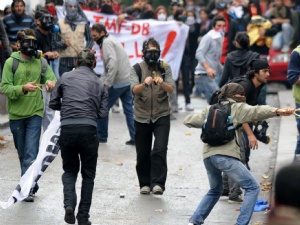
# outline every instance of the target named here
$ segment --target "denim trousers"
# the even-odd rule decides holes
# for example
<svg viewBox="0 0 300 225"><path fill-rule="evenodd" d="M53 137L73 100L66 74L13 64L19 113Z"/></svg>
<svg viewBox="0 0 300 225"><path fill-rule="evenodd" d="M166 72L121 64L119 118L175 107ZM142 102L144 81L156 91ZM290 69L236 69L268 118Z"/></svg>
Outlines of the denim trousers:
<svg viewBox="0 0 300 225"><path fill-rule="evenodd" d="M298 133L296 146L295 153L295 157L300 154L300 118L298 117L294 117L296 118L297 128ZM300 104L296 103L296 108L300 108Z"/></svg>
<svg viewBox="0 0 300 225"><path fill-rule="evenodd" d="M81 166L82 183L81 192L81 197L78 209L77 218L78 222L81 223L87 222L89 217L89 211L91 206L97 162L99 142L98 140L96 127L89 125L80 126L76 125L67 125L61 127L60 143L63 168L64 172L62 176L64 199L64 207L71 206L75 210L77 202L76 187L76 180Z"/></svg>
<svg viewBox="0 0 300 225"><path fill-rule="evenodd" d="M144 123L140 123L135 120L135 127L136 131L135 138L136 143L137 160L136 169L140 187L148 186L152 189L155 185L159 185L164 191L166 181L168 168L167 167L167 153L169 136L170 128L170 115L159 118L156 122ZM154 143L152 149L153 136L154 138Z"/></svg>
<svg viewBox="0 0 300 225"><path fill-rule="evenodd" d="M60 63L59 66L58 70L59 68L59 75L60 77L64 74L63 73L72 71L74 67L72 66L67 66Z"/></svg>
<svg viewBox="0 0 300 225"><path fill-rule="evenodd" d="M42 121L42 117L38 116L33 116L28 118L17 120L10 120L10 128L13 135L14 144L18 152L19 159L21 168L21 176L24 174L36 158L38 154L39 149L39 145L41 130Z"/></svg>
<svg viewBox="0 0 300 225"><path fill-rule="evenodd" d="M55 76L58 81L60 77L59 72L59 58L58 58L56 59L55 59L51 61L50 62L50 66L55 75Z"/></svg>
<svg viewBox="0 0 300 225"><path fill-rule="evenodd" d="M222 155L215 155L208 158L204 159L204 164L206 168L210 186L210 190L208 192L203 198L192 216L189 221L197 225L203 224L205 219L218 201L223 191L222 172L226 174L230 178L245 190L244 200L242 205L240 209L240 213L237 219L236 225L247 225L249 222L253 213L254 207L256 203L258 195L260 190L260 186L252 175L242 163L237 159L230 157Z"/></svg>
<svg viewBox="0 0 300 225"><path fill-rule="evenodd" d="M273 37L272 44L273 49L277 50L281 50L281 49L284 45L288 45L289 46L291 42L294 33L294 29L293 26L289 23L284 23L280 25L282 26L280 27L283 29L279 32Z"/></svg>
<svg viewBox="0 0 300 225"><path fill-rule="evenodd" d="M216 78L210 78L209 76L205 75L202 74L199 78L199 76L195 76L195 84L196 88L203 91L205 95L207 101L208 103L210 99L212 94L217 90L219 89L219 87L215 79Z"/></svg>
<svg viewBox="0 0 300 225"><path fill-rule="evenodd" d="M135 140L134 121L134 117L133 104L132 106L133 100L133 96L130 89L130 85L120 88L109 87L108 91L109 98L108 103L108 110L109 108L109 111L119 97L121 99L124 114L125 114L127 126L129 131L130 137L131 140ZM108 128L109 114L106 118L102 118L98 120L97 125L97 129L99 140L103 141L107 141L108 135Z"/></svg>

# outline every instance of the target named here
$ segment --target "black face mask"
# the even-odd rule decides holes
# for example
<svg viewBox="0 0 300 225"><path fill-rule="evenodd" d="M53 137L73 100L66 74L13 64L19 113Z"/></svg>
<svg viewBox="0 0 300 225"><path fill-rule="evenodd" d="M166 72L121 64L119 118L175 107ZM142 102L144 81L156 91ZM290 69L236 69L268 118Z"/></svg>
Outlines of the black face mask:
<svg viewBox="0 0 300 225"><path fill-rule="evenodd" d="M49 14L45 14L44 16L40 18L41 25L40 25L42 29L48 31L52 30L53 26L53 17Z"/></svg>
<svg viewBox="0 0 300 225"><path fill-rule="evenodd" d="M101 13L108 14L109 15L113 15L114 14L114 10L113 10L112 6L106 4L104 5L103 5L101 9Z"/></svg>
<svg viewBox="0 0 300 225"><path fill-rule="evenodd" d="M158 50L146 50L143 56L144 59L148 66L155 66L158 61L158 60L160 56L160 51Z"/></svg>
<svg viewBox="0 0 300 225"><path fill-rule="evenodd" d="M99 46L101 48L103 43L104 37L108 37L109 35L110 34L105 34L107 35L102 36L95 40L94 40Z"/></svg>
<svg viewBox="0 0 300 225"><path fill-rule="evenodd" d="M25 38L21 41L21 52L26 55L29 56L34 56L36 58L40 58L41 54L41 52L37 50L37 40L34 38L27 38L29 37Z"/></svg>

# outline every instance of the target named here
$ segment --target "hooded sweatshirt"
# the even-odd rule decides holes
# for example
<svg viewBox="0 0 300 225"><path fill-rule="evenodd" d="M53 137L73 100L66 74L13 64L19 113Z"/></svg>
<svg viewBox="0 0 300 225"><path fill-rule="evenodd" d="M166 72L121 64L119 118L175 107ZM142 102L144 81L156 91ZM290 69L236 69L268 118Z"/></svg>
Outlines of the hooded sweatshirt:
<svg viewBox="0 0 300 225"><path fill-rule="evenodd" d="M42 92L38 89L34 92L30 92L24 93L22 90L23 85L29 82L35 81L37 85L38 84L44 84L48 81L56 81L55 75L49 65L44 76L41 76L41 60L34 57L27 61L20 56L20 52L13 52L10 58L6 62L4 66L3 73L2 82L0 85L1 90L8 97L7 106L10 120L18 120L28 118L36 115L42 117L44 109L44 102L42 96ZM19 62L18 66L14 74L12 72L13 58L17 59Z"/></svg>
<svg viewBox="0 0 300 225"><path fill-rule="evenodd" d="M253 60L259 58L259 54L248 50L246 50L239 49L230 53L229 53L225 62L223 71L219 84L220 88L221 87L227 83L235 77L237 77L243 75L247 72L248 68Z"/></svg>

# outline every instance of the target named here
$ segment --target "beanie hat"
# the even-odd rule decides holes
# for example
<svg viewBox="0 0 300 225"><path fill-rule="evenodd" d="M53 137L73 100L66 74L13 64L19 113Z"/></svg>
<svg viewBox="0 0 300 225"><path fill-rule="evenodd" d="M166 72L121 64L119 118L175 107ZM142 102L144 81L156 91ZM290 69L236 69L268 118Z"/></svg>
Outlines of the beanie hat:
<svg viewBox="0 0 300 225"><path fill-rule="evenodd" d="M263 60L257 59L258 60L253 60L251 67L252 70L257 70L266 69L270 69L270 67L267 60Z"/></svg>

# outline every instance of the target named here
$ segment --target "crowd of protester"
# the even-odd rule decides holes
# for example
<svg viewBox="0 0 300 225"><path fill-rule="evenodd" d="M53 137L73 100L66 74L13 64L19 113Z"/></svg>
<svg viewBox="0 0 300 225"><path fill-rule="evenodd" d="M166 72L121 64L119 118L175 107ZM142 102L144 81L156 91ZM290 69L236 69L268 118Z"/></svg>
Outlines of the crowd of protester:
<svg viewBox="0 0 300 225"><path fill-rule="evenodd" d="M23 62L22 54L29 59L23 63L31 63L30 58L35 56L35 63L39 64L39 51L27 49L26 40L43 52L43 56L49 64L47 74L53 83L47 85L47 81L43 84L45 89L53 89L56 79L63 83L62 74L78 74L72 70L78 66L86 66L84 61L78 65L78 52L85 60L86 54L90 55L88 73L89 75L95 66L95 60L90 51L96 41L103 53L104 73L102 77L104 81L103 88L108 91L108 105L105 110L113 108L119 97L122 102L130 137L126 144L136 145L138 156L137 171L141 187L140 194L149 194L151 190L155 194L163 194L167 171L166 153L167 147L160 143L167 145L170 126L170 119L176 119L172 114L182 109L177 102L177 91L181 83L185 101L185 111L193 111L192 96L205 98L209 104L212 94L233 78L234 68L238 67L237 75L243 75L251 66L259 77L261 71L270 75L268 62L259 62L258 68L252 63L252 59L267 59L270 49L284 53L288 53L299 44L299 29L300 3L295 0L285 1L264 2L257 0L211 0L206 2L193 0L180 1L172 0L169 6L160 5L155 8L150 0L134 0L131 6L126 7L118 0L65 0L46 0L45 5L38 5L32 15L25 12L25 2L21 0L13 0L12 4L3 9L0 24L0 76L3 68L8 72L8 66L14 57ZM167 79L146 79L142 84L137 78L132 81L129 76L139 74L133 70L126 54L119 40L108 34L103 24L92 25L83 11L92 11L117 16L118 24L125 20L131 20L152 19L162 21L177 21L176 25L180 27L184 24L189 27L188 38L181 43L184 47L180 68L180 75L178 80L172 80L171 71L167 63ZM169 101L164 102L157 106L160 111L156 114L164 117L146 119L138 110L133 111L132 100L132 92L137 95L145 90L152 82L156 84L157 93L163 89L165 98L169 95L171 105L169 113ZM145 143L136 137L151 136L160 123L164 124L164 135L157 142L160 146L157 151L163 154L162 166L165 170L164 177L156 180L158 184L149 184L150 169L140 166L146 161L145 166L154 162L150 159L145 160L144 155L151 151L152 141ZM44 108L44 116L39 109L39 126L46 130L53 116L53 110L57 107L48 108L50 95L43 92ZM157 58L153 67L146 68L147 61L144 57L148 51L154 48L160 53L160 45L153 38L143 43L143 58L145 62L140 63L145 73L151 74L156 67ZM108 135L108 115L98 120L97 129L92 132L98 135L99 143L106 143ZM267 81L259 81L255 87L260 85L260 98L255 99L255 103L249 105L265 105L266 94L264 85ZM24 95L37 90L37 85L33 82L29 82L22 91ZM56 12L56 6L63 6L66 13L65 18L58 20ZM22 175L27 170L29 158L20 157ZM20 122L24 120L23 116L10 117L11 128L17 127L15 119ZM9 79L6 73L2 83L2 89L9 93L8 87ZM247 67L240 69L241 65L235 66L242 57L247 57L243 63ZM143 105L135 97L135 109L142 109ZM33 201L33 195L37 192L38 187L28 196L27 201ZM66 213L71 213L69 221L73 221L74 207ZM26 143L19 144L16 133L14 139L17 148ZM52 32L55 23L58 28L58 32ZM21 57L15 55L21 48ZM41 132L39 128L36 132L38 138ZM77 127L77 122L71 121L73 126ZM87 225L87 219L79 217ZM39 71L34 71L39 79ZM244 201L238 198L238 204ZM14 72L10 73L14 80ZM249 212L247 220L252 216ZM68 151L68 145L63 149ZM142 174L147 170L147 176ZM89 125L95 126L94 121ZM118 46L113 51L113 46Z"/></svg>

